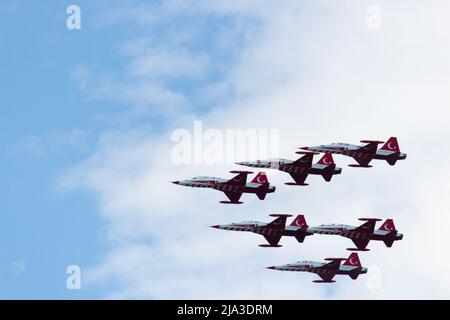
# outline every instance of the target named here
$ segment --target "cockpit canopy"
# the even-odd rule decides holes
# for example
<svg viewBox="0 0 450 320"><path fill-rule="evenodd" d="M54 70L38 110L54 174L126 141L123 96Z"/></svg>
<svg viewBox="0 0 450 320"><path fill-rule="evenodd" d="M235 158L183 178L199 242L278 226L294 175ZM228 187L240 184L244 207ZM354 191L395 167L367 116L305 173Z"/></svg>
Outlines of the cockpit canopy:
<svg viewBox="0 0 450 320"><path fill-rule="evenodd" d="M323 224L318 227L352 227L352 226L344 224L337 224L334 223L330 224Z"/></svg>
<svg viewBox="0 0 450 320"><path fill-rule="evenodd" d="M240 223L237 224L257 224L260 222L256 221L243 221Z"/></svg>

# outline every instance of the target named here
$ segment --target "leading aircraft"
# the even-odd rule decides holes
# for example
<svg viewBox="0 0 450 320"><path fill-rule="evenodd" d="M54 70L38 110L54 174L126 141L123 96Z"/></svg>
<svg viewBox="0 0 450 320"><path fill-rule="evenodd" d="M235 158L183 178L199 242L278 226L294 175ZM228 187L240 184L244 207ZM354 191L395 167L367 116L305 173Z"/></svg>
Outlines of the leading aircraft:
<svg viewBox="0 0 450 320"><path fill-rule="evenodd" d="M282 247L278 244L282 236L292 236L296 238L298 242L302 243L307 235L312 235L312 233L306 233L307 226L303 215L298 215L289 226L286 226L286 218L293 216L289 214L271 214L272 217L277 217L273 221L268 223L255 221L247 221L238 223L234 223L222 225L214 225L210 227L219 229L237 231L244 231L251 232L262 235L267 240L268 244L261 244L260 247Z"/></svg>
<svg viewBox="0 0 450 320"><path fill-rule="evenodd" d="M251 182L247 184L247 175L254 172L246 171L230 171L230 173L238 174L236 176L230 179L226 179L214 177L207 177L203 176L181 181L172 181L172 183L184 186L215 189L224 192L229 199L229 201L220 201L220 203L227 204L242 204L239 200L243 193L255 193L260 200L264 200L267 193L271 193L275 192L276 187L270 185L266 175L263 171L259 172Z"/></svg>
<svg viewBox="0 0 450 320"><path fill-rule="evenodd" d="M335 275L349 275L351 279L356 280L360 274L367 274L367 268L362 267L357 253L352 253L347 259L343 258L327 258L323 260L331 262L299 261L295 263L275 266L266 267L269 269L284 271L308 272L317 274L322 280L314 280L315 283L331 283L335 282L333 279Z"/></svg>
<svg viewBox="0 0 450 320"><path fill-rule="evenodd" d="M368 251L367 246L370 240L374 240L383 241L387 247L391 247L394 241L400 240L403 238L403 234L398 233L392 219L387 219L378 230L375 230L375 225L377 221L381 221L383 219L371 218L360 218L361 221L365 221L365 223L357 227L341 224L324 224L317 227L307 228L307 233L331 235L339 235L351 239L357 248L349 248L346 250L357 251Z"/></svg>
<svg viewBox="0 0 450 320"><path fill-rule="evenodd" d="M381 141L371 140L361 140L362 143L366 143L363 146L344 143L334 143L325 145L301 147L300 149L315 152L340 154L354 158L357 164L350 164L351 167L372 167L369 163L374 159L386 160L391 167L399 160L404 160L408 156L404 153L401 153L396 137L390 137L386 143L378 150L378 145L384 142Z"/></svg>
<svg viewBox="0 0 450 320"><path fill-rule="evenodd" d="M285 185L293 185L306 186L305 181L309 174L318 175L322 175L325 181L329 182L333 175L340 174L342 169L335 166L331 153L326 153L317 163L313 164L313 159L314 155L319 153L298 151L297 154L303 154L303 156L296 160L278 159L262 160L243 162L237 162L237 164L250 167L265 168L270 168L277 169L284 172L289 173L296 183L288 182Z"/></svg>

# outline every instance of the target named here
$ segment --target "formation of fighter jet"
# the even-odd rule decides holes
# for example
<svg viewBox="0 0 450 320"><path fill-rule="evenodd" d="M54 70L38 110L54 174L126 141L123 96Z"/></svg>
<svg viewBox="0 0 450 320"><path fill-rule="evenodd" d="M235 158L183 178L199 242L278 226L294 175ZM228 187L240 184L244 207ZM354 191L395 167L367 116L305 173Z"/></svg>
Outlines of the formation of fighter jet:
<svg viewBox="0 0 450 320"><path fill-rule="evenodd" d="M298 242L302 243L306 236L310 236L315 234L336 235L342 236L351 239L357 248L349 248L346 250L357 251L370 251L366 248L370 240L383 241L387 247L391 247L394 241L400 240L404 237L396 229L392 219L387 219L378 230L375 230L375 223L382 220L377 218L362 218L358 219L366 222L358 227L341 224L324 224L317 227L309 227L304 216L299 214L290 225L286 226L286 218L293 216L289 214L272 214L276 219L268 223L252 221L211 226L214 228L232 231L243 231L252 232L264 236L269 244L262 244L261 247L282 247L278 244L282 236L292 236L296 238Z"/></svg>
<svg viewBox="0 0 450 320"><path fill-rule="evenodd" d="M369 163L374 159L387 161L392 167L397 161L406 159L407 154L401 153L396 137L391 137L379 150L378 145L384 142L375 140L360 140L365 145L356 145L344 143L334 143L326 145L310 146L299 148L306 151L295 152L302 155L298 160L276 159L237 162L237 164L255 168L277 169L290 175L295 182L285 182L286 185L306 186L305 181L309 175L321 175L328 183L334 175L341 174L342 169L335 165L332 154L340 154L354 158L357 164L350 164L351 167L372 167ZM290 214L271 214L275 219L270 222L247 221L222 225L212 225L218 229L251 232L262 235L268 243L259 245L263 247L282 247L279 243L283 236L294 237L302 244L306 237L316 234L323 235L337 235L351 239L357 248L346 248L352 251L368 251L367 246L371 240L383 241L387 247L391 247L395 241L401 240L404 236L398 232L392 219L388 219L375 231L376 222L382 220L377 218L360 218L364 223L358 227L341 224L325 224L315 227L309 227L303 215L299 215L287 226L286 221ZM251 182L247 184L247 176L253 172L247 171L229 171L237 175L230 179L202 176L180 181L172 181L172 183L184 186L215 189L224 192L230 201L219 201L226 204L241 204L240 199L243 193L255 193L260 200L264 200L267 194L275 192L275 186L270 185L265 172L259 172ZM298 271L315 273L322 279L313 281L317 283L332 283L335 275L348 275L353 279L357 279L359 275L367 273L367 269L362 267L357 253L353 253L347 258L326 258L324 262L302 261L290 264L267 267L271 269L285 271ZM317 163L313 163L313 156L320 153L325 153Z"/></svg>
<svg viewBox="0 0 450 320"><path fill-rule="evenodd" d="M349 275L351 279L356 280L360 274L367 274L367 268L362 267L359 257L357 253L352 253L347 259L343 258L327 258L323 260L330 262L299 261L295 263L275 266L266 267L269 269L284 271L309 272L317 274L322 280L314 280L315 283L330 283L335 282L333 279L335 275Z"/></svg>
<svg viewBox="0 0 450 320"><path fill-rule="evenodd" d="M395 165L396 161L406 159L406 154L401 152L396 137L391 137L379 150L378 147L379 143L380 145L384 141L368 140L361 140L361 142L366 144L362 146L344 143L331 143L333 144L306 147L302 147L299 149L324 153L333 153L353 157L358 164L351 164L350 167L372 167L368 164L374 159L385 160L392 166Z"/></svg>
<svg viewBox="0 0 450 320"><path fill-rule="evenodd" d="M243 193L255 193L260 200L264 200L267 193L271 193L275 192L276 187L269 184L266 174L261 170L250 183L247 183L247 175L254 172L246 171L230 171L230 173L238 174L236 176L230 179L226 179L214 177L195 177L191 179L179 181L172 181L172 183L184 186L203 188L211 188L216 190L223 191L230 201L220 201L220 203L227 204L239 204L244 203L239 201Z"/></svg>
<svg viewBox="0 0 450 320"><path fill-rule="evenodd" d="M340 174L343 169L336 167L331 153L326 153L317 163L313 164L313 158L316 152L308 152L298 151L297 154L303 154L303 156L296 160L278 159L262 160L243 162L237 162L237 164L250 167L263 168L273 168L288 173L296 183L288 182L284 184L289 185L299 185L303 186L308 185L305 181L309 174L316 175L322 175L325 181L329 182L333 175Z"/></svg>

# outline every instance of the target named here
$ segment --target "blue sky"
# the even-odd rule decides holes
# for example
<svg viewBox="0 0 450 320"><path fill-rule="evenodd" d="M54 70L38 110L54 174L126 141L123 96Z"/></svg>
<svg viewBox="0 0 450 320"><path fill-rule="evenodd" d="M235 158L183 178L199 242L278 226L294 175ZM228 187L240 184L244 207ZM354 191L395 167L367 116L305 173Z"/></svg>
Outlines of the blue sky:
<svg viewBox="0 0 450 320"><path fill-rule="evenodd" d="M414 230L437 230L448 221L448 186L440 177L450 177L450 172L436 165L423 172L424 163L450 160L448 150L424 155L423 145L437 146L450 140L448 125L450 30L442 4L410 1L408 5L379 0L383 21L381 29L373 31L366 25L368 1L346 1L338 5L331 1L287 1L282 4L255 0L219 2L170 0L166 1L111 0L87 1L49 1L45 5L29 1L4 0L0 4L0 139L1 213L0 234L0 298L307 298L448 298L450 278L423 269L421 257L432 254L434 267L445 265L450 261L446 249L435 244L449 243L447 234L430 232L426 240ZM174 143L170 138L175 128L192 129L194 120L201 120L205 129L279 129L281 157L292 158L296 146L336 141L357 142L361 139L385 139L395 134L408 158L393 169L380 164L368 171L345 170L331 185L313 179L308 189L290 189L283 186L284 177L270 171L269 178L277 187L276 196L263 202L248 197L240 208L218 206L221 195L188 190L172 185L167 181L198 175L226 176L235 166L227 162L217 165L175 165L170 156ZM363 281L342 280L331 288L311 285L311 277L266 271L263 266L292 262L298 259L319 260L327 256L346 255L347 240L316 239L301 247L287 240L282 250L260 250L260 239L213 231L205 226L242 220L267 220L267 214L279 212L304 213L312 224L330 222L353 224L359 216L393 217L406 239L390 250L379 247L361 257L363 262L382 271L383 286L375 290ZM66 289L66 266L73 264L82 267L83 290ZM82 30L66 29L66 8L73 3L81 7ZM337 163L346 169L345 158Z"/></svg>
<svg viewBox="0 0 450 320"><path fill-rule="evenodd" d="M86 193L66 193L58 190L57 183L59 177L66 167L87 155L95 144L95 137L101 129L92 120L92 115L102 107L100 102L93 103L84 98L68 75L71 66L88 61L99 61L99 51L106 62L116 65L113 57L108 57L108 34L112 36L113 31L106 31L103 38L86 31L84 37L80 33L68 31L65 27L67 1L53 2L44 5L28 1L2 1L0 6L1 24L1 69L0 82L2 87L1 128L1 143L2 181L1 190L2 196L1 255L0 297L5 298L81 298L96 297L98 293L83 291L69 291L65 288L66 266L75 262L81 266L95 261L97 252L103 247L98 238L99 221L93 197ZM66 147L63 141L52 146L57 136L69 131L81 128L89 133L89 141L80 148ZM43 151L37 153L17 145L21 138L28 136L42 137L49 134L54 136L41 142ZM10 265L17 261L24 261L26 266L24 271L14 276Z"/></svg>
<svg viewBox="0 0 450 320"><path fill-rule="evenodd" d="M166 28L184 28L192 21L190 17L165 21L150 27L129 22L133 18L103 19L104 15L141 5L146 2L132 1L76 1L82 12L82 30L67 30L66 25L66 9L74 1L61 1L42 4L29 1L6 1L0 3L0 44L2 101L0 110L2 182L0 187L2 220L0 234L2 249L0 255L0 298L97 298L102 296L102 292L94 289L75 291L65 289L66 267L71 264L86 266L96 263L106 246L101 235L102 220L99 216L95 195L85 190L67 191L58 185L65 171L92 153L101 134L109 129L126 130L133 126L143 126L156 133L164 127L166 119L156 112L119 123L107 120L109 116L126 112L127 103L113 98L99 99L81 84L73 73L81 66L98 72L99 77L110 77L121 82L126 60L118 48L129 39L151 38L160 45L164 45ZM221 60L220 66L224 67L232 54L214 46L214 28L227 28L232 21L225 17L203 17L195 22L202 29L196 38L188 43L187 49L193 52L205 53ZM187 96L193 96L196 87L219 79L221 70L213 68L200 78L164 78L165 85ZM192 98L199 113L207 106L202 99ZM159 7L159 1L153 1L150 6Z"/></svg>

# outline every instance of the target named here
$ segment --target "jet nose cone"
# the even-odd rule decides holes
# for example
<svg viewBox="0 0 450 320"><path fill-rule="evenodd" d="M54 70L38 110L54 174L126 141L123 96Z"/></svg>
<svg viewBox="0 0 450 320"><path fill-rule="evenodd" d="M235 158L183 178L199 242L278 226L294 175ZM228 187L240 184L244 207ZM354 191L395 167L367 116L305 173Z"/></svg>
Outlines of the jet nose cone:
<svg viewBox="0 0 450 320"><path fill-rule="evenodd" d="M173 184L180 184L180 181L172 181Z"/></svg>
<svg viewBox="0 0 450 320"><path fill-rule="evenodd" d="M220 225L213 225L210 227L219 229L220 227Z"/></svg>
<svg viewBox="0 0 450 320"><path fill-rule="evenodd" d="M248 163L246 162L235 162L235 164L241 165L245 165Z"/></svg>
<svg viewBox="0 0 450 320"><path fill-rule="evenodd" d="M300 147L300 149L305 150L309 150L309 147L307 146L303 146L305 147Z"/></svg>
<svg viewBox="0 0 450 320"><path fill-rule="evenodd" d="M269 269L273 269L272 270L277 268L275 267L277 266L269 266L265 268Z"/></svg>

